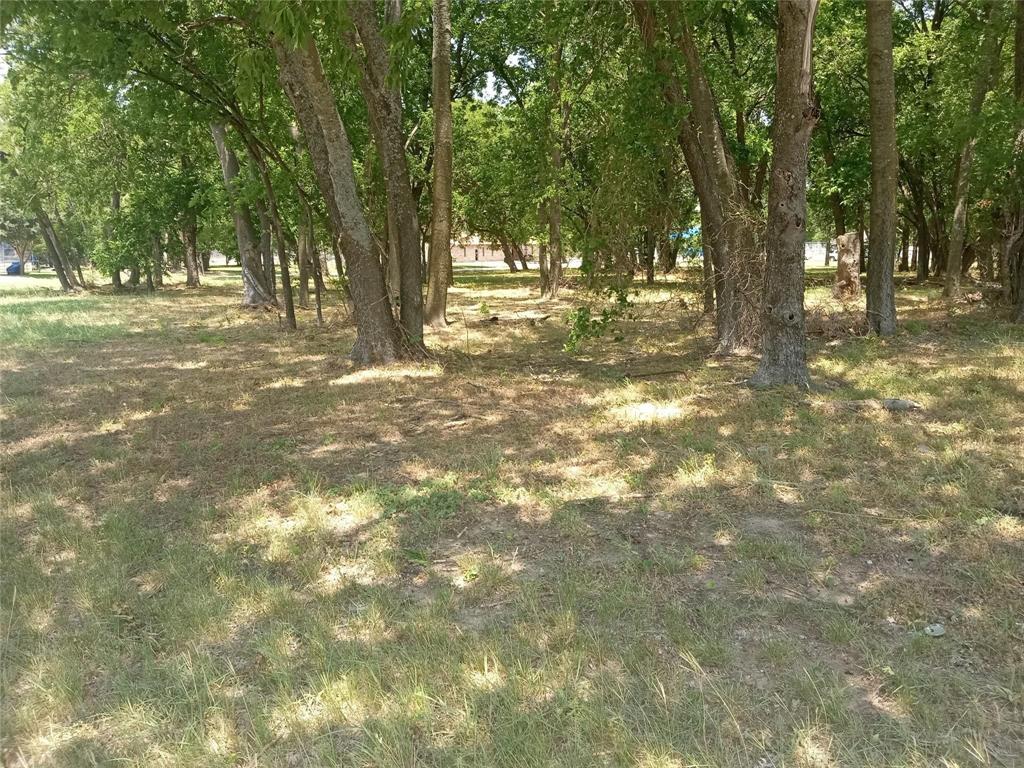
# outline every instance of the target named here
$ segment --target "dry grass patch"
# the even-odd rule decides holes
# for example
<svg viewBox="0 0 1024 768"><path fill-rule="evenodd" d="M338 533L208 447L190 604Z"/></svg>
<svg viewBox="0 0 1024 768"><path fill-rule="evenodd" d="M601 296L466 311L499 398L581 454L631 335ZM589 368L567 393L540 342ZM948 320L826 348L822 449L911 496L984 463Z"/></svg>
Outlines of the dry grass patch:
<svg viewBox="0 0 1024 768"><path fill-rule="evenodd" d="M830 332L812 339L816 393L752 392L739 384L754 368L749 358L706 361L709 327L692 322L698 294L689 277L640 292L638 318L570 357L563 318L580 293L540 304L530 275L460 274L447 329L431 334L432 361L368 371L353 370L343 358L353 336L332 296L323 330L303 311L298 335L281 334L275 316L238 310L235 277L227 271L198 291L64 297L42 287L0 295L5 334L3 396L2 754L5 765L423 765L826 766L1013 765L1024 759L1021 611L1024 588L1024 333L977 306L950 316L931 288L900 290L904 330L888 341ZM912 398L924 408L906 414L824 407L842 400ZM822 286L808 292L822 313L837 312ZM921 631L937 621L947 632L939 639Z"/></svg>

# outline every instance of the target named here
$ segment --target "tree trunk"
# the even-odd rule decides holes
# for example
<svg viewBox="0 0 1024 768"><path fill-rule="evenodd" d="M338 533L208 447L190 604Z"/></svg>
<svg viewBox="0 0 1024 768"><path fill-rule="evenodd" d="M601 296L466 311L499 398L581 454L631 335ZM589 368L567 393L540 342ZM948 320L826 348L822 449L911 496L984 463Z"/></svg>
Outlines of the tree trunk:
<svg viewBox="0 0 1024 768"><path fill-rule="evenodd" d="M837 240L837 266L832 294L837 298L844 301L859 297L860 289L859 265L860 261L860 240L856 232L841 234Z"/></svg>
<svg viewBox="0 0 1024 768"><path fill-rule="evenodd" d="M307 308L309 303L309 284L311 263L309 258L310 244L309 217L303 212L299 217L298 230L296 241L296 258L298 266L298 303L300 307Z"/></svg>
<svg viewBox="0 0 1024 768"><path fill-rule="evenodd" d="M760 364L751 380L752 385L761 387L793 384L804 389L810 385L806 362L806 340L804 318L804 259L806 220L806 187L809 142L817 116L813 90L812 49L817 0L778 0L777 71L772 138L773 153L768 195L767 262Z"/></svg>
<svg viewBox="0 0 1024 768"><path fill-rule="evenodd" d="M324 264L316 246L313 211L306 199L301 199L301 208L306 230L305 237L305 257L314 285L314 304L318 328L323 325L322 298L325 291L323 279Z"/></svg>
<svg viewBox="0 0 1024 768"><path fill-rule="evenodd" d="M893 270L895 259L897 216L896 204L898 164L895 119L895 88L893 68L892 17L892 3L887 0L868 0L867 5L867 25L868 75L870 118L871 192L870 212L871 256L868 264L867 287L867 318L869 330L880 336L891 336L896 330L895 292Z"/></svg>
<svg viewBox="0 0 1024 768"><path fill-rule="evenodd" d="M119 190L115 189L112 193L111 198L111 204L112 216L115 221L118 218L121 205L121 195ZM112 290L116 293L123 291L123 285L121 279L120 268L114 268L111 274ZM105 235L109 241L113 234L113 221L111 225L105 228Z"/></svg>
<svg viewBox="0 0 1024 768"><path fill-rule="evenodd" d="M56 272L63 291L68 292L75 290L74 275L66 267L64 258L62 254L62 247L48 215L38 202L35 205L35 212L40 231L44 240L50 260Z"/></svg>
<svg viewBox="0 0 1024 768"><path fill-rule="evenodd" d="M721 299L729 305L718 309L728 314L729 336L719 339L719 352L727 352L752 343L763 329L760 302L765 272L757 244L758 216L746 201L737 174L737 165L722 130L713 93L691 30L684 17L676 42L686 62L688 90L694 120L689 141L697 143L697 151L709 158L704 173L710 183L712 195L717 198L720 221L713 245L719 256L716 279L723 282ZM668 8L674 14L677 8L669 3Z"/></svg>
<svg viewBox="0 0 1024 768"><path fill-rule="evenodd" d="M516 242L512 242L512 248L520 264L523 271L529 271L528 261L525 253L520 245Z"/></svg>
<svg viewBox="0 0 1024 768"><path fill-rule="evenodd" d="M511 273L515 273L519 271L519 269L516 263L516 255L508 239L504 237L499 237L499 244L503 254L503 260L509 268Z"/></svg>
<svg viewBox="0 0 1024 768"><path fill-rule="evenodd" d="M451 261L451 234L453 154L450 62L451 28L449 0L433 0L432 96L433 101L434 139L431 239L428 261L428 276L425 321L432 326L443 327L447 324L446 316L447 294Z"/></svg>
<svg viewBox="0 0 1024 768"><path fill-rule="evenodd" d="M995 0L989 0L985 6L986 21L977 68L975 72L967 118L968 122L967 136L961 149L955 179L955 205L945 272L944 297L956 297L960 294L961 267L966 237L967 211L969 203L969 183L977 136L977 122L986 96L991 87L998 61L1001 13L996 8Z"/></svg>
<svg viewBox="0 0 1024 768"><path fill-rule="evenodd" d="M541 296L547 295L549 277L551 269L551 261L550 250L547 243L542 243L537 258L537 265L541 280ZM548 205L547 201L542 201L537 210L537 217L542 227L548 224Z"/></svg>
<svg viewBox="0 0 1024 768"><path fill-rule="evenodd" d="M389 218L394 220L395 247L400 267L400 325L409 349L423 351L423 304L422 275L419 250L419 227L416 202L413 196L405 149L406 139L403 126L401 96L397 89L391 86L392 63L387 45L381 33L373 4L356 2L346 6L356 31L343 31L342 38L361 70L360 87L368 108L372 133L383 167L387 193ZM362 47L354 45L356 34Z"/></svg>
<svg viewBox="0 0 1024 768"><path fill-rule="evenodd" d="M716 325L719 353L728 353L752 341L760 330L761 319L758 306L763 267L757 244L757 214L744 199L733 159L721 128L714 100L695 41L685 19L680 19L677 7L670 3L658 6L668 16L670 36L686 62L686 89L676 75L672 60L658 52L654 6L649 0L633 0L632 9L640 28L640 37L647 50L656 54L654 64L665 80L664 91L669 102L688 111L679 124L678 139L700 203L703 248L710 252L715 275ZM751 199L759 197L756 189Z"/></svg>
<svg viewBox="0 0 1024 768"><path fill-rule="evenodd" d="M660 235L657 246L657 258L658 268L665 274L669 274L676 268L677 262L677 250L673 247L670 235L671 235L669 228L665 228Z"/></svg>
<svg viewBox="0 0 1024 768"><path fill-rule="evenodd" d="M916 279L918 283L923 283L928 279L930 267L930 232L929 228L926 224L918 228L916 250Z"/></svg>
<svg viewBox="0 0 1024 768"><path fill-rule="evenodd" d="M370 365L391 362L406 356L387 296L381 266L374 253L370 231L358 195L350 143L338 111L334 95L324 73L315 42L310 38L297 48L275 36L271 41L280 67L280 79L285 92L294 109L306 143L318 184L327 206L333 236L337 238L345 256L357 330L352 356L357 363Z"/></svg>
<svg viewBox="0 0 1024 768"><path fill-rule="evenodd" d="M247 151L253 163L262 186L267 204L267 211L270 221L273 241L276 245L278 260L281 272L282 288L284 299L286 326L288 330L297 330L297 325L290 276L289 258L287 250L288 243L292 241L290 233L286 233L277 202L277 198L266 162L259 147L248 136L243 136ZM299 190L300 199L303 193Z"/></svg>
<svg viewBox="0 0 1024 768"><path fill-rule="evenodd" d="M861 273L865 273L868 253L865 244L865 238L866 232L863 202L859 202L857 208L858 226L857 230L859 259L858 270Z"/></svg>
<svg viewBox="0 0 1024 768"><path fill-rule="evenodd" d="M267 288L274 304L277 304L276 276L272 239L272 226L265 204L261 201L256 201L255 206L260 228L260 235L258 249Z"/></svg>
<svg viewBox="0 0 1024 768"><path fill-rule="evenodd" d="M198 235L196 217L193 211L189 210L183 215L180 230L180 238L183 246L186 271L186 288L196 288L200 287L198 247L197 243ZM137 284L137 270L133 269L133 275Z"/></svg>
<svg viewBox="0 0 1024 768"><path fill-rule="evenodd" d="M76 264L72 256L70 248L66 241L61 240L48 216L47 215L46 219L50 234L57 251L65 273L73 289L83 289L85 286L84 278L81 272L80 265ZM61 220L59 209L56 213L58 224Z"/></svg>
<svg viewBox="0 0 1024 768"><path fill-rule="evenodd" d="M239 165L236 154L227 143L225 126L218 123L211 123L210 129L219 159L223 179L231 205L243 283L243 306L257 308L277 304L268 287L263 260L249 208L239 197L237 188L239 171Z"/></svg>
<svg viewBox="0 0 1024 768"><path fill-rule="evenodd" d="M899 270L906 273L910 268L910 259L909 236L908 230L905 225L900 234L900 253Z"/></svg>
<svg viewBox="0 0 1024 768"><path fill-rule="evenodd" d="M1001 250L1001 262L1005 263L1004 273L1010 301L1016 306L1012 318L1018 323L1024 323L1024 196L1018 193L1024 182L1024 2L1016 2L1014 65L1014 89L1018 119L1017 125L1018 131L1013 154L1010 189L1018 190L1007 218Z"/></svg>

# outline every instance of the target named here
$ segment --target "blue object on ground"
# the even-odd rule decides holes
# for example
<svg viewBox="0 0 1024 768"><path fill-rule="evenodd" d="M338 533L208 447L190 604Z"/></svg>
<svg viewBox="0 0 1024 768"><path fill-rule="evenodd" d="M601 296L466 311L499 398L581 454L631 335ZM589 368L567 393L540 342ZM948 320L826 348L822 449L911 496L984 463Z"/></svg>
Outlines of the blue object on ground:
<svg viewBox="0 0 1024 768"><path fill-rule="evenodd" d="M9 276L22 275L22 264L20 261L16 261L7 266L6 273Z"/></svg>

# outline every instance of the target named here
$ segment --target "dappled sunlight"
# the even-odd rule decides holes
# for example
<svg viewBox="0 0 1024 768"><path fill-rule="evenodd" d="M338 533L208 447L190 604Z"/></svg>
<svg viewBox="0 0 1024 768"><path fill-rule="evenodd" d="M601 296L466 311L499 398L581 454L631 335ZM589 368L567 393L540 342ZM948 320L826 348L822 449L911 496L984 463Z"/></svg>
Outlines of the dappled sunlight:
<svg viewBox="0 0 1024 768"><path fill-rule="evenodd" d="M327 383L331 386L343 386L363 383L385 381L401 381L407 379L431 379L439 377L442 372L440 368L436 366L413 367L403 366L390 366L388 367L370 368L362 369L338 378L332 379Z"/></svg>
<svg viewBox="0 0 1024 768"><path fill-rule="evenodd" d="M811 726L797 734L793 754L794 764L800 768L837 768L840 764L836 761L833 751L833 738L826 728Z"/></svg>
<svg viewBox="0 0 1024 768"><path fill-rule="evenodd" d="M645 402L620 406L610 409L609 416L614 419L621 422L664 422L677 420L683 418L685 411L680 405L673 403L661 403Z"/></svg>
<svg viewBox="0 0 1024 768"><path fill-rule="evenodd" d="M257 389L262 390L289 389L298 389L307 385L309 381L308 379L296 377L284 377L262 385Z"/></svg>
<svg viewBox="0 0 1024 768"><path fill-rule="evenodd" d="M463 665L463 678L467 687L481 691L494 691L506 684L507 676L498 658L485 652L481 658L467 664Z"/></svg>
<svg viewBox="0 0 1024 768"><path fill-rule="evenodd" d="M333 326L282 342L273 317L235 312L233 293L216 288L144 305L149 330L87 345L48 335L45 355L34 342L11 348L4 374L4 576L1 626L10 626L5 719L19 749L37 761L218 762L258 757L268 764L413 764L413 754L454 763L498 743L532 765L568 748L584 765L597 749L635 765L725 764L738 754L802 765L856 765L849 751L882 726L889 742L956 740L1010 706L983 696L1009 674L1024 527L1015 511L1024 472L1019 408L1020 346L929 326L927 351L911 333L885 346L853 336L813 358L828 386L812 393L758 393L738 385L753 367L747 357L702 362L703 343L679 335L670 318L652 317L626 329L627 340L567 356L560 314L573 298L540 305L531 291L496 274L453 294L452 326L436 335L438 361L354 371L344 359L352 330ZM845 407L842 402L891 395L919 400L924 410L909 414ZM134 297L105 297L89 314L136 311ZM924 638L922 627L943 621L947 638ZM554 315L546 321L519 320L538 310ZM702 722L738 723L704 732Z"/></svg>
<svg viewBox="0 0 1024 768"><path fill-rule="evenodd" d="M300 699L279 704L270 715L270 724L278 738L287 739L295 735L307 737L325 728L348 727L357 727L370 716L370 708L363 703L360 689L344 677L321 680L322 685L318 690L305 693Z"/></svg>

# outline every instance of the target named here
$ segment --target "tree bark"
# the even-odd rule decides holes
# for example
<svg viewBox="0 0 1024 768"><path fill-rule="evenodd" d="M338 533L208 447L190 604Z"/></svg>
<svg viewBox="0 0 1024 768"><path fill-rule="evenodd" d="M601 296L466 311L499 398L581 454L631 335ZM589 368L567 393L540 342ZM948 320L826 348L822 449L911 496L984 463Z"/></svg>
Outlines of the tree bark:
<svg viewBox="0 0 1024 768"><path fill-rule="evenodd" d="M310 238L309 217L303 212L299 217L298 230L295 246L298 269L298 303L300 307L307 308L309 303L309 285L311 262L309 255L310 247Z"/></svg>
<svg viewBox="0 0 1024 768"><path fill-rule="evenodd" d="M529 268L526 255L522 248L518 242L513 242L512 247L516 258L519 262L522 270L528 272Z"/></svg>
<svg viewBox="0 0 1024 768"><path fill-rule="evenodd" d="M685 19L680 20L677 7L670 3L661 6L668 18L669 35L686 63L686 88L676 75L670 57L658 51L654 7L650 0L633 0L632 8L640 29L640 37L647 50L655 54L655 66L665 80L664 91L669 102L688 110L679 125L678 139L700 203L702 244L711 255L715 278L716 324L719 353L728 353L753 341L760 329L758 305L763 264L757 246L758 215L745 201L733 159L722 131L714 100L695 41ZM756 183L752 198L759 198L760 183Z"/></svg>
<svg viewBox="0 0 1024 768"><path fill-rule="evenodd" d="M838 190L833 189L829 194L829 204L832 212L834 227L834 237L837 239L847 231L845 203L842 196ZM836 159L831 132L826 128L823 132L823 158L826 166L830 171L834 169ZM828 264L828 260L826 255L826 267Z"/></svg>
<svg viewBox="0 0 1024 768"><path fill-rule="evenodd" d="M308 271L313 280L314 286L314 304L318 328L323 325L322 300L324 291L323 274L324 265L316 246L313 212L307 200L301 199L301 214L305 231L305 259ZM303 257L300 248L300 259Z"/></svg>
<svg viewBox="0 0 1024 768"><path fill-rule="evenodd" d="M267 203L267 211L271 226L273 238L276 247L281 274L282 290L284 300L286 325L289 330L297 330L297 325L290 277L289 258L287 251L287 244L290 238L286 235L282 218L280 214L275 193L266 163L258 148L247 140L247 149L257 171Z"/></svg>
<svg viewBox="0 0 1024 768"><path fill-rule="evenodd" d="M434 125L434 140L431 237L427 271L428 275L425 320L430 326L443 327L447 325L446 313L449 272L451 268L451 232L453 155L450 54L451 40L451 26L449 0L433 0L432 93Z"/></svg>
<svg viewBox="0 0 1024 768"><path fill-rule="evenodd" d="M162 237L160 233L154 232L151 236L151 250L152 254L149 278L154 288L163 287L163 248Z"/></svg>
<svg viewBox="0 0 1024 768"><path fill-rule="evenodd" d="M1014 90L1018 119L1017 125L1018 131L1013 155L1010 188L1019 190L1007 217L1000 261L1005 263L1004 272L1010 300L1016 306L1012 318L1018 323L1024 323L1024 196L1018 193L1024 182L1024 2L1017 1L1016 6L1014 64Z"/></svg>
<svg viewBox="0 0 1024 768"><path fill-rule="evenodd" d="M40 203L35 202L35 212L40 231L43 238L52 264L56 272L63 291L67 292L74 291L77 287L74 282L74 274L66 266L64 257L62 253L62 246L50 219Z"/></svg>
<svg viewBox="0 0 1024 768"><path fill-rule="evenodd" d="M923 180L921 176L910 163L904 163L904 177L910 196L912 218L916 231L915 256L916 282L922 283L927 280L930 269L930 260L931 240L924 194Z"/></svg>
<svg viewBox="0 0 1024 768"><path fill-rule="evenodd" d="M669 274L676 268L677 262L677 251L673 246L670 235L671 233L670 229L666 227L661 233L658 240L657 249L657 260L658 268L665 274Z"/></svg>
<svg viewBox="0 0 1024 768"><path fill-rule="evenodd" d="M186 288L196 288L200 287L198 246L197 242L198 236L198 230L195 212L188 210L182 216L180 231L180 238L183 246L186 271ZM137 281L137 272L133 269L133 275Z"/></svg>
<svg viewBox="0 0 1024 768"><path fill-rule="evenodd" d="M121 195L119 190L115 189L112 193L111 200L112 217L116 220L119 215L121 204ZM114 268L111 274L112 288L115 293L122 292L123 286L119 268ZM105 233L108 240L112 237L113 221L107 228Z"/></svg>
<svg viewBox="0 0 1024 768"><path fill-rule="evenodd" d="M255 308L275 305L276 302L268 288L264 266L250 210L239 197L238 190L239 163L234 152L228 144L224 124L212 123L210 129L221 167L223 180L230 200L242 274L243 288L242 306Z"/></svg>
<svg viewBox="0 0 1024 768"><path fill-rule="evenodd" d="M337 108L333 92L325 76L315 42L310 38L296 48L276 36L271 42L280 68L279 76L285 92L294 109L306 143L318 184L327 206L333 236L337 238L345 256L357 332L352 358L358 363L369 365L391 362L407 356L387 296L381 266L374 253L370 231L359 199L353 165L352 148Z"/></svg>
<svg viewBox="0 0 1024 768"><path fill-rule="evenodd" d="M892 0L867 0L867 26L868 76L870 119L871 191L870 213L871 255L867 267L867 318L869 330L880 336L891 336L896 330L895 288L893 272L895 260L897 216L896 202L898 166L895 119L895 88L893 68L892 19Z"/></svg>
<svg viewBox="0 0 1024 768"><path fill-rule="evenodd" d="M542 296L546 293L549 280L550 262L549 248L547 242L541 242L539 246L538 259L538 269L541 292ZM542 200L538 207L538 220L542 227L547 224L549 220L547 209L547 200ZM509 267L514 267L514 262ZM510 270L514 272L518 270L514 269Z"/></svg>
<svg viewBox="0 0 1024 768"><path fill-rule="evenodd" d="M759 387L783 385L809 386L804 315L804 258L806 223L806 187L809 142L817 116L813 87L812 51L817 0L778 0L777 71L772 138L773 153L768 196L767 261L760 363L750 383Z"/></svg>
<svg viewBox="0 0 1024 768"><path fill-rule="evenodd" d="M409 349L419 351L423 349L423 311L422 270L419 251L419 226L416 202L413 196L405 149L406 139L402 122L401 96L398 89L389 85L392 69L390 53L381 33L373 3L356 2L346 5L355 28L355 35L350 31L343 31L342 38L361 70L360 87L370 115L371 131L382 163L387 191L389 217L394 223L395 245L400 267L400 325ZM362 56L355 42L356 34L361 45ZM393 10L390 16L395 16L399 11Z"/></svg>
<svg viewBox="0 0 1024 768"><path fill-rule="evenodd" d="M509 268L511 273L515 273L519 271L516 261L516 255L511 244L510 243L507 238L500 237L499 242L503 255L503 260Z"/></svg>
<svg viewBox="0 0 1024 768"><path fill-rule="evenodd" d="M81 272L80 265L76 263L72 256L71 250L66 241L61 240L51 220L47 215L46 220L50 235L56 248L64 270L73 289L84 289L85 285L84 277ZM59 224L62 220L58 209L55 213Z"/></svg>
<svg viewBox="0 0 1024 768"><path fill-rule="evenodd" d="M955 204L945 271L945 283L943 295L947 297L956 297L960 294L961 267L966 237L967 211L969 203L969 182L977 138L976 124L986 96L991 87L998 60L1000 36L999 24L1002 14L994 8L995 0L989 0L985 7L986 23L972 89L967 118L967 136L961 149L955 179Z"/></svg>
<svg viewBox="0 0 1024 768"><path fill-rule="evenodd" d="M275 304L277 300L276 279L272 238L272 232L273 228L265 204L261 201L256 201L255 206L260 228L259 249L260 258L268 291Z"/></svg>
<svg viewBox="0 0 1024 768"><path fill-rule="evenodd" d="M857 233L852 232L840 235L837 239L837 265L833 290L834 297L845 301L860 296L860 273L859 269L860 255L860 240Z"/></svg>

